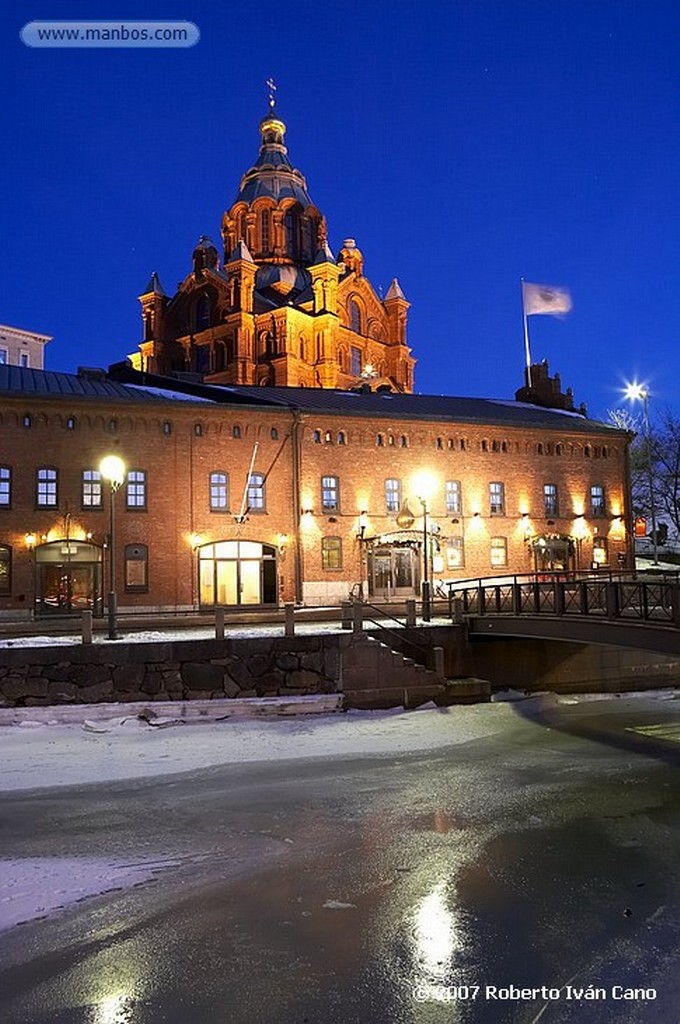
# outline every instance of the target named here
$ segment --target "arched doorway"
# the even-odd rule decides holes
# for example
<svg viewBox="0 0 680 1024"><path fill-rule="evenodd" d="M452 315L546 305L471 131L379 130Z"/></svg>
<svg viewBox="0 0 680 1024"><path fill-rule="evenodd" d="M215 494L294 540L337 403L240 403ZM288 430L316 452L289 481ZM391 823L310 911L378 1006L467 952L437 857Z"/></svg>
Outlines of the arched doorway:
<svg viewBox="0 0 680 1024"><path fill-rule="evenodd" d="M242 606L277 605L277 551L274 546L252 541L228 540L201 546L198 550L199 603L201 607L222 606L238 607Z"/></svg>
<svg viewBox="0 0 680 1024"><path fill-rule="evenodd" d="M35 550L36 581L35 602L35 612L37 617L78 614L84 610L92 610L95 615L102 615L102 548L91 543L71 540L58 540L39 545Z"/></svg>

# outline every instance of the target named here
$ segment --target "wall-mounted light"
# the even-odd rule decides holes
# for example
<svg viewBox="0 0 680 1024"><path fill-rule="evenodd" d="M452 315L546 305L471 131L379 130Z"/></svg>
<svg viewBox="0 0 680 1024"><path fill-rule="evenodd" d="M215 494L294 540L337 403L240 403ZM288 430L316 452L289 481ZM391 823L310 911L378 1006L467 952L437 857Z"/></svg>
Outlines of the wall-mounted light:
<svg viewBox="0 0 680 1024"><path fill-rule="evenodd" d="M85 533L85 540L89 542L90 541L91 541L93 537L93 532L89 531Z"/></svg>
<svg viewBox="0 0 680 1024"><path fill-rule="evenodd" d="M191 548L195 551L204 544L204 538L200 534L196 533L191 533L189 537L189 541Z"/></svg>
<svg viewBox="0 0 680 1024"><path fill-rule="evenodd" d="M279 533L277 536L277 546L279 554L283 555L285 551L288 544L289 539L287 535L283 533Z"/></svg>
<svg viewBox="0 0 680 1024"><path fill-rule="evenodd" d="M369 525L367 510L362 510L359 515L358 526L358 531L357 535L359 540L362 541L365 539L365 535Z"/></svg>
<svg viewBox="0 0 680 1024"><path fill-rule="evenodd" d="M24 541L27 548L31 551L36 545L37 539L35 534L29 532L25 534Z"/></svg>

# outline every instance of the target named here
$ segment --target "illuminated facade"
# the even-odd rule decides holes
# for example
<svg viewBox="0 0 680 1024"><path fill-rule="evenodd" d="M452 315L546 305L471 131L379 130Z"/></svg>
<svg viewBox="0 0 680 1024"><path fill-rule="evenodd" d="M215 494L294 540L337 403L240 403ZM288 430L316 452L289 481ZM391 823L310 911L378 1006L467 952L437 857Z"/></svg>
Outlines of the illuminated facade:
<svg viewBox="0 0 680 1024"><path fill-rule="evenodd" d="M407 313L409 304L395 278L382 299L363 273L363 256L353 239L345 239L336 261L329 247L325 219L310 198L304 176L290 162L284 141L286 128L270 101L270 111L260 124L261 146L256 164L243 176L238 193L222 220L222 256L209 236L201 236L193 254L191 271L171 298L165 293L157 273L153 273L141 298L144 339L132 359L136 367L160 374L179 371L200 374L206 382L335 388L351 387L363 375L396 391L412 392L414 362L407 343Z"/></svg>

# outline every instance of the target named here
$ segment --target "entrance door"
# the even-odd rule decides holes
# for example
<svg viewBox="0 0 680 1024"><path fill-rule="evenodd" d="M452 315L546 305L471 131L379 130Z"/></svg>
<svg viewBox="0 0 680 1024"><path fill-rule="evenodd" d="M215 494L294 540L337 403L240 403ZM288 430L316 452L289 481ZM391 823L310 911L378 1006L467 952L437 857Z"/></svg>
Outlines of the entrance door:
<svg viewBox="0 0 680 1024"><path fill-rule="evenodd" d="M212 606L275 605L277 601L276 574L276 549L272 546L250 541L224 541L213 544L205 545L199 549L199 601L201 606Z"/></svg>
<svg viewBox="0 0 680 1024"><path fill-rule="evenodd" d="M92 610L96 615L102 614L101 599L101 549L91 544L73 541L56 541L39 546L36 550L36 616L43 616L77 614L86 609Z"/></svg>
<svg viewBox="0 0 680 1024"><path fill-rule="evenodd" d="M412 547L391 547L377 548L370 552L368 558L369 590L372 595L382 597L408 598L414 596L417 583L417 553Z"/></svg>

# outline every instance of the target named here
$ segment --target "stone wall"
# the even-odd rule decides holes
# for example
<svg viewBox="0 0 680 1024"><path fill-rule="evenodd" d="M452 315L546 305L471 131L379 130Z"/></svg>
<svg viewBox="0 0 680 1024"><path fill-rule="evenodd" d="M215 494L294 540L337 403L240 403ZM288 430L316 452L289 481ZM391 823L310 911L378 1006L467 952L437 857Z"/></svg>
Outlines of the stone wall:
<svg viewBox="0 0 680 1024"><path fill-rule="evenodd" d="M91 645L0 649L0 706L10 707L84 703L185 700L237 697L285 696L340 692L342 686L342 652L353 642L350 635L320 634L312 636L242 638L145 643L114 642Z"/></svg>

